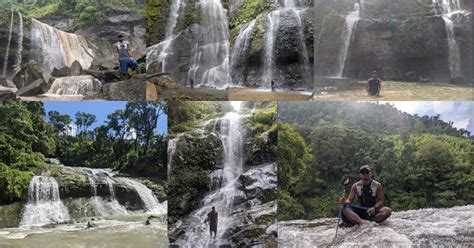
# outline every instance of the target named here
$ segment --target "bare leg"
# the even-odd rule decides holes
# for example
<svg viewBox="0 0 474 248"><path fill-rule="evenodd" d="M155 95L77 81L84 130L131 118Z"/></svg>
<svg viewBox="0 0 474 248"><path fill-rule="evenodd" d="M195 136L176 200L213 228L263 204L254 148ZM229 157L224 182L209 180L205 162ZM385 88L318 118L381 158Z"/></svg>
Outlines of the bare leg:
<svg viewBox="0 0 474 248"><path fill-rule="evenodd" d="M360 218L357 214L350 209L347 208L343 210L343 212L344 216L350 221L354 223L359 224L359 225L367 222L367 220L364 220Z"/></svg>
<svg viewBox="0 0 474 248"><path fill-rule="evenodd" d="M391 209L387 207L384 207L379 210L379 211L375 216L373 220L378 223L381 222L382 222L388 218L391 214Z"/></svg>

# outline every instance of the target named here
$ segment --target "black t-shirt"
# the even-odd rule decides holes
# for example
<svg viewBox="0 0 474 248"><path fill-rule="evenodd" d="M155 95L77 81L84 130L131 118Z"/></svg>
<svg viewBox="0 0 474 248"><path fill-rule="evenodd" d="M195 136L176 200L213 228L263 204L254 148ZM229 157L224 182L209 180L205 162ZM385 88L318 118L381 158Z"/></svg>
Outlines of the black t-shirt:
<svg viewBox="0 0 474 248"><path fill-rule="evenodd" d="M380 81L378 78L372 78L370 79L369 80L369 93L372 95L377 95L375 94L379 93L379 87L381 82Z"/></svg>

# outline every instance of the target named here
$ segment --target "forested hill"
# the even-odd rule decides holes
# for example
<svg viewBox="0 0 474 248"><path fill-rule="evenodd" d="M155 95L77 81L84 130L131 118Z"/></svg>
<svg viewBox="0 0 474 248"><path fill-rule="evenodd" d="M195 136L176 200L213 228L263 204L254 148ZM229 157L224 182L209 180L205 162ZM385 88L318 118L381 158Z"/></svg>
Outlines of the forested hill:
<svg viewBox="0 0 474 248"><path fill-rule="evenodd" d="M369 133L382 134L396 134L407 135L413 133L420 133L443 134L460 137L468 137L472 134L467 130L454 128L452 122L446 122L440 119L440 116L425 116L411 115L396 109L393 105L387 104L344 102L322 102L317 104L309 103L283 103L279 104L279 111L280 119L285 122L298 125L314 125L319 122L342 123L353 128L357 128Z"/></svg>
<svg viewBox="0 0 474 248"><path fill-rule="evenodd" d="M71 32L79 28L83 28L88 25L100 23L106 19L110 12L115 11L122 11L134 13L144 17L146 11L145 4L145 0L105 0L101 1L79 0L12 0L0 3L0 8L13 9L21 12L25 15L32 18L39 19L47 17L56 17L64 20L69 23L65 30Z"/></svg>
<svg viewBox="0 0 474 248"><path fill-rule="evenodd" d="M372 167L373 178L383 184L385 200L384 204L396 211L433 207L442 208L474 203L474 191L473 138L461 137L468 134L454 128L451 123L442 122L438 117L418 117L401 113L392 106L361 103L283 103L279 105L279 115L280 121L278 138L279 150L279 220L302 219L311 219L337 216L338 208L337 201L343 192L342 182L348 177L350 181L346 188L346 196L352 184L359 180L358 170L361 165L368 164Z"/></svg>

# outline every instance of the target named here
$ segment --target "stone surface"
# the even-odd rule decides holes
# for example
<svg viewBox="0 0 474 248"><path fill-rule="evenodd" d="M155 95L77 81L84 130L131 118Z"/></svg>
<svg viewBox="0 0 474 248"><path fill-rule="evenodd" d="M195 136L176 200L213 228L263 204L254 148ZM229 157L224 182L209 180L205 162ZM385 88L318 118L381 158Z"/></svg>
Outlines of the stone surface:
<svg viewBox="0 0 474 248"><path fill-rule="evenodd" d="M48 91L48 87L44 79L39 79L19 89L18 90L16 93L17 96L36 96L40 94L46 93Z"/></svg>
<svg viewBox="0 0 474 248"><path fill-rule="evenodd" d="M146 100L146 75L134 75L131 79L115 83L110 83L103 85L102 91L105 98L111 100L134 101L142 101Z"/></svg>

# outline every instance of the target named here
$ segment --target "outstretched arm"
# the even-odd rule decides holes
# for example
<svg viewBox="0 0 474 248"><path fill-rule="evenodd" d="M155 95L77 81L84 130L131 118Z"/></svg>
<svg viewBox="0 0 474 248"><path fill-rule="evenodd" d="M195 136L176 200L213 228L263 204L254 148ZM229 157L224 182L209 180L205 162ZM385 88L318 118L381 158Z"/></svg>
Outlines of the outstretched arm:
<svg viewBox="0 0 474 248"><path fill-rule="evenodd" d="M354 200L357 190L355 185L356 184L352 185L351 190L347 199L345 196L343 196L339 199L339 203L342 205L343 204L347 204L345 203L351 204Z"/></svg>

